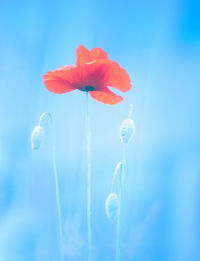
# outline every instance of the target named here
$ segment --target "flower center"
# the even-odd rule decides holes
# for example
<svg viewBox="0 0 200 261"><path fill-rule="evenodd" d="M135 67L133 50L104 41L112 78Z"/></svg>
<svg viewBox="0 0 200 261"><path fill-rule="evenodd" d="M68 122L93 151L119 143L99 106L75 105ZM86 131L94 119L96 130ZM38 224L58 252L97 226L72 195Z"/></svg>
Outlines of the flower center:
<svg viewBox="0 0 200 261"><path fill-rule="evenodd" d="M85 86L84 91L94 91L96 89L92 86Z"/></svg>

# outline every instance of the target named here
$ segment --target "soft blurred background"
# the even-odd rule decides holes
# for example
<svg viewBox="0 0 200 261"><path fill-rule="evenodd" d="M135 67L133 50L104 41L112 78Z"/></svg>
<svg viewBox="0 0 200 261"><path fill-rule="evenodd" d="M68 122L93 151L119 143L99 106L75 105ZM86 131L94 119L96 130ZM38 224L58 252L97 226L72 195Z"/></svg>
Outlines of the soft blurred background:
<svg viewBox="0 0 200 261"><path fill-rule="evenodd" d="M44 121L46 136L45 142L40 150L32 152L30 142L30 135L42 112L47 111L53 113L55 124L56 156L58 169L65 242L65 261L87 261L86 192L85 118L85 93L77 91L62 95L56 95L46 90L42 82L42 74L65 64L75 64L75 50L78 44L83 44L88 48L101 47L108 52L110 58L120 63L131 76L133 87L131 91L123 95L125 100L117 106L105 105L90 99L92 139L92 209L93 261L114 261L115 245L115 223L110 222L105 215L104 206L105 200L110 190L112 176L116 165L121 158L121 145L119 137L119 127L122 120L128 116L129 104L133 103L133 117L137 128L135 136L127 148L127 162L122 227L122 261L200 261L200 125L199 121L200 103L200 2L193 0L134 0L124 1L88 0L84 1L44 0L24 1L0 0L0 196L0 261L59 261L58 230L51 148L51 126L48 120Z"/></svg>

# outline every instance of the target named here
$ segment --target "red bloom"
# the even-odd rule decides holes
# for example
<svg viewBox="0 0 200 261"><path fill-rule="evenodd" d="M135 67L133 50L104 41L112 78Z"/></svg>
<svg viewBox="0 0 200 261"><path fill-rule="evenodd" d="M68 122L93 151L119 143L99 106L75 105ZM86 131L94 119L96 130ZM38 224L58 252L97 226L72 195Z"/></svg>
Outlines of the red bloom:
<svg viewBox="0 0 200 261"><path fill-rule="evenodd" d="M90 52L82 45L78 45L76 52L76 65L72 66L62 66L56 70L47 72L47 74L43 75L43 81L46 88L52 92L59 94L61 94L72 91L76 89L83 91L88 91L92 98L104 103L113 105L119 103L124 99L122 97L115 94L107 88L109 86L115 88L123 92L127 92L131 89L131 85L129 76L125 70L119 66L119 64L109 59L107 53L100 48L93 48Z"/></svg>

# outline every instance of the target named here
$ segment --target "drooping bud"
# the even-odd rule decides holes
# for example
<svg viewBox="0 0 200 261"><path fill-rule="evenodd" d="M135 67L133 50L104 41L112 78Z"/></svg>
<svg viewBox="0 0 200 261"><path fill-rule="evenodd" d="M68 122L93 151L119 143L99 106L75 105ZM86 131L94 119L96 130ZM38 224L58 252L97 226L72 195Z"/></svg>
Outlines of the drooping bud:
<svg viewBox="0 0 200 261"><path fill-rule="evenodd" d="M132 118L132 104L130 104L129 118L125 119L121 124L120 129L120 138L122 143L124 144L128 144L131 140L133 137L135 133L135 124Z"/></svg>
<svg viewBox="0 0 200 261"><path fill-rule="evenodd" d="M107 198L105 204L105 211L108 218L109 219L112 221L115 220L118 214L119 206L119 199L118 195L114 193L110 193Z"/></svg>
<svg viewBox="0 0 200 261"><path fill-rule="evenodd" d="M36 150L39 149L44 140L44 134L45 136L44 128L38 125L38 126L35 127L32 132L31 137L31 142L32 150Z"/></svg>
<svg viewBox="0 0 200 261"><path fill-rule="evenodd" d="M134 121L130 118L128 118L124 120L123 121L120 127L120 138L122 143L124 144L128 144L131 140L133 137L135 133L135 126Z"/></svg>

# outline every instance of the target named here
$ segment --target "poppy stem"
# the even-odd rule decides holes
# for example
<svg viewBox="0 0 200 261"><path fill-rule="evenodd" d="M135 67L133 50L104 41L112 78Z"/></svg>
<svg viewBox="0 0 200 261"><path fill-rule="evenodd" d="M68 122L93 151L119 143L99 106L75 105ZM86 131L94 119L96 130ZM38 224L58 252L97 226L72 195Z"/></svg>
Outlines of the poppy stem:
<svg viewBox="0 0 200 261"><path fill-rule="evenodd" d="M59 190L58 180L58 176L56 162L56 153L54 135L54 122L51 113L44 112L41 116L38 125L40 126L43 119L46 116L50 119L52 127L52 154L53 168L55 184L56 194L57 216L58 215L59 234L60 244L60 260L63 261L64 261L64 249L63 238L62 221L61 212Z"/></svg>
<svg viewBox="0 0 200 261"><path fill-rule="evenodd" d="M87 220L88 238L88 261L91 261L92 259L92 240L91 221L91 150L90 140L91 134L90 130L89 111L89 101L88 92L86 92L86 143L87 161Z"/></svg>
<svg viewBox="0 0 200 261"><path fill-rule="evenodd" d="M129 118L132 118L133 110L133 106L134 105L130 104L129 114Z"/></svg>
<svg viewBox="0 0 200 261"><path fill-rule="evenodd" d="M123 191L124 181L125 171L126 157L126 153L125 146L123 143L122 150L122 162L120 176L120 181L119 198L119 209L117 221L117 230L116 247L116 261L120 261L120 257L121 241L121 227L122 211L121 212L122 206L122 199Z"/></svg>
<svg viewBox="0 0 200 261"><path fill-rule="evenodd" d="M115 189L117 181L117 177L119 176L119 181L121 177L122 167L123 169L123 164L120 160L120 162L118 162L117 166L116 166L112 180L111 189L111 193L113 193ZM120 180L119 183L120 185Z"/></svg>

